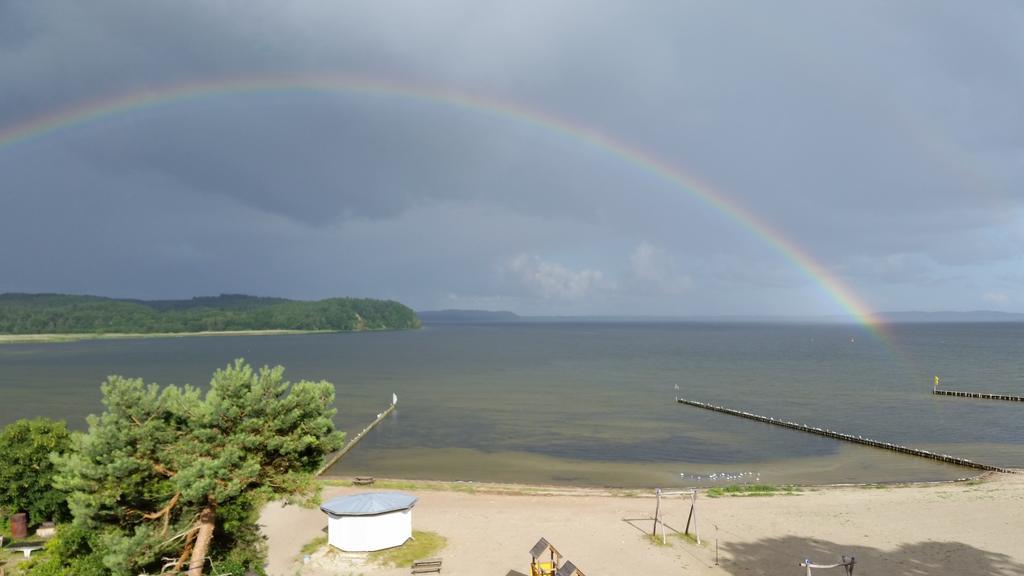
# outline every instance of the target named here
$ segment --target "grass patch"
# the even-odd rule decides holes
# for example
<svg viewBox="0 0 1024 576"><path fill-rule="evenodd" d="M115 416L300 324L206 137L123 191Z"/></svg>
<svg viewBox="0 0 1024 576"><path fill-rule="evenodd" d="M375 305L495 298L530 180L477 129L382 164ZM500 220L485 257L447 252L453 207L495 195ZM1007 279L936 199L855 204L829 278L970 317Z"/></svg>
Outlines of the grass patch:
<svg viewBox="0 0 1024 576"><path fill-rule="evenodd" d="M414 481L396 480L376 480L373 487L396 490L405 490L409 491L420 490L448 491L452 492L473 493L477 491L473 485L466 483L419 483Z"/></svg>
<svg viewBox="0 0 1024 576"><path fill-rule="evenodd" d="M666 540L663 544L662 536L660 535L645 534L645 538L652 544L659 547L664 546L671 546L671 540L666 539Z"/></svg>
<svg viewBox="0 0 1024 576"><path fill-rule="evenodd" d="M335 486L354 487L364 489L377 489L419 491L436 491L474 493L478 491L476 487L467 483L445 482L421 482L402 480L394 480L378 479L371 485L356 485L353 480L338 478L318 478L319 483L328 486Z"/></svg>
<svg viewBox="0 0 1024 576"><path fill-rule="evenodd" d="M649 496L650 492L631 489L609 489L608 492L609 496L619 497L636 498Z"/></svg>
<svg viewBox="0 0 1024 576"><path fill-rule="evenodd" d="M779 495L793 495L801 491L799 487L788 485L779 486L763 484L752 484L748 485L731 485L720 487L709 488L706 493L707 496L713 498L728 496L761 497Z"/></svg>
<svg viewBox="0 0 1024 576"><path fill-rule="evenodd" d="M6 562L2 569L6 569L6 576L19 576L24 573L23 565L27 564L29 560L25 560L23 554L19 551L12 552L6 549L14 542L10 528L10 516L0 511L0 535L3 539L3 544L4 548L0 550L0 562ZM32 553L32 561L46 553L43 549ZM38 540L30 535L27 539L18 539L18 541L27 540Z"/></svg>
<svg viewBox="0 0 1024 576"><path fill-rule="evenodd" d="M25 560L21 552L11 552L4 550L0 552L0 562L8 562L3 567L6 571L6 576L21 576L24 572L23 565L27 565L30 560ZM38 557L42 557L43 551L37 551L32 554L31 560L35 561ZM9 542L5 536L4 544L5 548Z"/></svg>
<svg viewBox="0 0 1024 576"><path fill-rule="evenodd" d="M422 531L413 531L412 539L400 546L370 553L368 557L370 561L384 566L410 567L414 561L434 556L438 552L443 549L447 542L446 538L434 532Z"/></svg>
<svg viewBox="0 0 1024 576"><path fill-rule="evenodd" d="M683 541L694 545L698 545L695 534L683 533L678 533L677 536Z"/></svg>
<svg viewBox="0 0 1024 576"><path fill-rule="evenodd" d="M303 545L299 553L304 556L312 554L327 544L328 540L327 535L323 535L317 537Z"/></svg>
<svg viewBox="0 0 1024 576"><path fill-rule="evenodd" d="M515 484L504 484L481 482L436 481L427 480L421 481L393 479L376 479L372 485L358 485L348 478L330 477L326 478L317 478L318 482L324 486L350 487L371 490L433 491L438 492L451 492L471 494L530 495L545 495L558 494L565 490L558 487L535 486Z"/></svg>

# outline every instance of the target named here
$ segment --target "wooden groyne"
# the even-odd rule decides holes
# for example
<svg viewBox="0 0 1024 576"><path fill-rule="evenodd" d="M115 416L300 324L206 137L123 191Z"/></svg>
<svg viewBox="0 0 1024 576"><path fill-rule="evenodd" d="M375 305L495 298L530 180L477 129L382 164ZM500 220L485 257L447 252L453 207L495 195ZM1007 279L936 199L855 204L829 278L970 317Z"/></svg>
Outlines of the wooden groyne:
<svg viewBox="0 0 1024 576"><path fill-rule="evenodd" d="M947 463L988 471L1011 473L1017 472L1014 470L985 464L966 459L871 439L789 421L777 419L706 403L681 398L677 398L678 403L684 404L792 429L835 439L930 459Z"/></svg>
<svg viewBox="0 0 1024 576"><path fill-rule="evenodd" d="M327 461L316 474L318 476L322 474L343 458L361 439L378 425L395 410L397 402L397 397L393 397L393 401L383 413L378 414L376 419L362 430Z"/></svg>
<svg viewBox="0 0 1024 576"><path fill-rule="evenodd" d="M1024 402L1024 396L970 392L933 388L932 394L937 395L960 397L982 399L1007 401Z"/></svg>

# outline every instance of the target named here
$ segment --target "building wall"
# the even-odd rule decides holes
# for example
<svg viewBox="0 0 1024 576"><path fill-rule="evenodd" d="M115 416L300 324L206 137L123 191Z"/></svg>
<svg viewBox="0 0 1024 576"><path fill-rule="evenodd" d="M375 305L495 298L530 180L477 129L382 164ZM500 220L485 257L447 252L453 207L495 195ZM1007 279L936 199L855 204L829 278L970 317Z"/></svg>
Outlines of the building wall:
<svg viewBox="0 0 1024 576"><path fill-rule="evenodd" d="M412 508L374 516L328 516L328 543L344 551L374 551L401 545L411 537Z"/></svg>

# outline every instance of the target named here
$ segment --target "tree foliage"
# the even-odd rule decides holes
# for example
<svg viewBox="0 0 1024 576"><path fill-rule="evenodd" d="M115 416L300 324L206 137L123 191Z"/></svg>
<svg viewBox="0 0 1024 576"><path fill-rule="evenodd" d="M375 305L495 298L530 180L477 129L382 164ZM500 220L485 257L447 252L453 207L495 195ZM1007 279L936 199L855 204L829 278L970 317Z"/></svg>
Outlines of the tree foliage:
<svg viewBox="0 0 1024 576"><path fill-rule="evenodd" d="M206 558L243 564L247 569L262 570L263 550L255 521L261 504L278 497L293 499L317 494L314 475L326 454L339 448L344 436L333 428L335 391L331 383L304 381L292 384L283 380L283 367L254 369L240 360L215 373L206 392L194 386L160 386L117 376L110 377L102 387L105 410L100 416L90 416L88 433L75 436L75 449L64 458L57 484L67 491L75 529L89 531L92 536L77 541L77 557L60 559L66 568L74 561L100 563L112 574L177 572L192 564L192 574L199 574Z"/></svg>
<svg viewBox="0 0 1024 576"><path fill-rule="evenodd" d="M46 554L34 554L28 564L19 567L32 576L108 576L110 572L103 563L102 555L92 551L99 548L97 536L89 528L73 525L62 525L58 528L57 535L45 544Z"/></svg>
<svg viewBox="0 0 1024 576"><path fill-rule="evenodd" d="M27 512L32 525L47 520L62 520L68 517L66 494L54 488L53 483L56 470L50 455L66 452L71 445L70 434L64 422L39 418L31 420L19 420L6 426L0 434L0 508L12 513Z"/></svg>
<svg viewBox="0 0 1024 576"><path fill-rule="evenodd" d="M278 298L264 298L241 295L226 295L179 300L148 301L51 294L10 294L0 294L0 333L19 334L90 333L169 333L246 330L372 330L417 328L420 324L418 317L411 309L397 302L367 299L335 298L317 301L294 301Z"/></svg>

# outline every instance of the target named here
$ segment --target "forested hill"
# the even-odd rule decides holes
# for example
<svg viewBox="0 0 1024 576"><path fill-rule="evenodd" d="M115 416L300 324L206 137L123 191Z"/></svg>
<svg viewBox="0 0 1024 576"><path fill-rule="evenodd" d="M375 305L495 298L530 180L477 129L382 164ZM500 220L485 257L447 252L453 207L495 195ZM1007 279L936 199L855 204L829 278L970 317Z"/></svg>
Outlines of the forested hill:
<svg viewBox="0 0 1024 576"><path fill-rule="evenodd" d="M264 330L333 330L342 331L412 329L420 327L420 321L413 310L397 302L368 299L334 298L317 301L299 301L228 294L215 297L202 297L185 300L143 301L72 295L0 293L0 334L162 333Z"/></svg>

